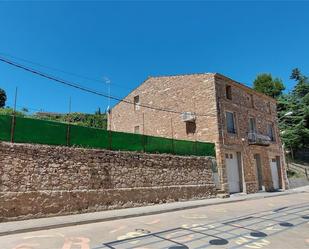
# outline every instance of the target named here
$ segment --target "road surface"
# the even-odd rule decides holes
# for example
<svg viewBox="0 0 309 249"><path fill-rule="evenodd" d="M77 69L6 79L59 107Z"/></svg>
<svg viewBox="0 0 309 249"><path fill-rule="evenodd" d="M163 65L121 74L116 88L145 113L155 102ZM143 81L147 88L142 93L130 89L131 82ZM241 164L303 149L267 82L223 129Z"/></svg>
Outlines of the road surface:
<svg viewBox="0 0 309 249"><path fill-rule="evenodd" d="M0 236L0 249L121 249L127 248L144 249L182 249L229 248L251 248L294 249L309 248L309 193L307 192L261 199L244 201L203 207L167 213L110 221L32 232L4 236Z"/></svg>

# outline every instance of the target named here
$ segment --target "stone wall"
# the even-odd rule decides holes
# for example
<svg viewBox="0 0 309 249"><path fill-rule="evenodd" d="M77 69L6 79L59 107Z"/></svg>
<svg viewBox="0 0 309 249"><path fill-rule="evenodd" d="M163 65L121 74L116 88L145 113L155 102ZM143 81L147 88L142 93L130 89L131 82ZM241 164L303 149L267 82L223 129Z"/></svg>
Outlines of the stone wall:
<svg viewBox="0 0 309 249"><path fill-rule="evenodd" d="M229 192L225 154L231 152L242 153L239 167L244 179L242 188L244 192L251 193L258 191L258 185L254 155L260 154L262 162L263 184L268 192L273 190L270 167L270 159L280 158L279 178L283 189L287 188L287 180L282 147L279 134L275 100L229 78L219 74L206 73L201 74L155 77L151 77L129 94L124 100L133 102L135 96L139 96L140 102L145 105L156 107L167 107L178 112L195 112L202 115L197 116L194 129L188 129L187 124L181 120L179 113L172 113L153 110L141 107L136 111L133 105L121 102L112 109L112 113L109 117L109 127L114 131L134 132L134 127L139 125L139 132L147 135L167 137L173 137L179 139L189 140L208 141L216 144L216 156L220 183L222 190ZM275 140L268 147L248 145L249 117L255 117L256 121L257 132L266 135L267 131L267 124L273 124ZM236 129L236 134L228 134L226 124L226 111L234 113ZM226 86L230 86L232 99L228 99L226 95Z"/></svg>
<svg viewBox="0 0 309 249"><path fill-rule="evenodd" d="M276 107L276 100L272 98L257 92L230 79L221 75L216 75L215 79L216 89L216 93L218 100L219 125L220 143L220 153L217 153L217 159L219 167L221 171L222 182L227 183L227 173L224 155L230 151L241 152L244 177L244 187L247 193L253 193L258 191L257 171L255 163L254 155L257 154L261 156L263 183L266 191L273 191L273 185L270 167L270 161L275 158L280 157L280 168L278 168L280 184L283 189L287 188L287 177L284 162L284 158L278 125ZM255 118L256 124L256 129L259 134L267 135L267 124L272 124L274 128L274 140L267 146L249 145L247 136L249 131L249 117ZM236 134L230 134L227 132L226 121L226 112L233 112L235 116ZM232 99L228 99L226 95L226 85L231 86L231 93ZM227 184L224 184L223 188L228 189Z"/></svg>
<svg viewBox="0 0 309 249"><path fill-rule="evenodd" d="M197 198L206 198L215 196L216 192L211 171L212 158L200 157L186 157L167 155L134 153L130 152L121 152L37 145L0 143L0 221L18 219L103 210L117 208L132 207L150 204Z"/></svg>
<svg viewBox="0 0 309 249"><path fill-rule="evenodd" d="M173 110L180 113L175 113L160 111L143 107L142 106L136 110L132 104L128 104L124 102L120 102L113 108L108 120L110 128L115 131L134 132L134 127L139 126L140 133L148 135L187 140L211 141L214 142L218 141L218 133L215 89L214 74L193 74L187 75L156 77L151 77L133 91L124 99L125 101L134 102L134 97L139 95L139 101L144 105L163 108ZM199 114L196 118L195 127L187 127L191 124L182 121L180 114L182 112L193 112Z"/></svg>

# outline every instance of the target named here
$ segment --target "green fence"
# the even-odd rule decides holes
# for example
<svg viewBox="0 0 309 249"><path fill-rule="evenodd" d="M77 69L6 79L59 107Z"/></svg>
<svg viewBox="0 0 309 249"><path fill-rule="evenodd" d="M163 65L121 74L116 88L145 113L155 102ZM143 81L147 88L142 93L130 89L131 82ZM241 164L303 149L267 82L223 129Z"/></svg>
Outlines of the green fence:
<svg viewBox="0 0 309 249"><path fill-rule="evenodd" d="M75 146L87 148L98 148L125 151L133 151L153 153L164 153L182 155L215 156L214 144L205 142L197 142L158 137L137 134L109 131L101 129L92 128L57 122L21 117L14 117L6 115L0 115L0 140L5 141L11 141L19 143L31 143L55 145L70 146Z"/></svg>

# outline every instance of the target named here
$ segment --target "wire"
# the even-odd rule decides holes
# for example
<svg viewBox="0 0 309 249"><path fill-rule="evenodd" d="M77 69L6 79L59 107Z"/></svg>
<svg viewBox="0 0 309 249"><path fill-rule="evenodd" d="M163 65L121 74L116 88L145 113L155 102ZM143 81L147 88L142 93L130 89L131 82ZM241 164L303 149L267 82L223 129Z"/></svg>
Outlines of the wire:
<svg viewBox="0 0 309 249"><path fill-rule="evenodd" d="M75 83L64 80L47 74L23 65L17 63L5 58L1 57L0 56L0 61L23 70L37 75L42 77L62 84L70 87L84 91L90 93L110 99L111 99L133 105L136 105L136 103L123 99L103 93L97 91L80 85ZM166 108L151 106L143 104L137 104L141 107L142 107L158 111L168 112L169 113L180 114L185 113ZM202 114L194 114L197 116L208 116L210 115Z"/></svg>
<svg viewBox="0 0 309 249"><path fill-rule="evenodd" d="M88 77L90 76L85 76L78 74L66 71L56 68L41 64L41 63L34 62L30 60L15 56L11 55L6 53L0 52L0 55L5 56L7 56L17 60L23 61L30 64L38 66L55 71L56 71L69 75L83 79L100 83L103 83L109 85L112 83L108 83L107 84L107 80L101 80L96 78ZM132 90L132 88L124 87L120 85L116 84L113 83L112 86L116 86L115 87L124 89L128 90Z"/></svg>

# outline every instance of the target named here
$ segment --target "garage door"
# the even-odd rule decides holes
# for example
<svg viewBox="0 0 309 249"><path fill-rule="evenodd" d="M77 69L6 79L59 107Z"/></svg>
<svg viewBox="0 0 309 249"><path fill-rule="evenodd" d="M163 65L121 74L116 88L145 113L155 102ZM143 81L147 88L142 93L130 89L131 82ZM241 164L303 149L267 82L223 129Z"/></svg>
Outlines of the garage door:
<svg viewBox="0 0 309 249"><path fill-rule="evenodd" d="M276 159L272 159L270 163L271 171L272 178L273 184L274 189L279 189L279 179L278 172L277 163Z"/></svg>
<svg viewBox="0 0 309 249"><path fill-rule="evenodd" d="M240 183L238 166L237 157L235 152L230 152L225 154L226 163L227 171L227 175L229 188L229 192L232 193L240 192Z"/></svg>

